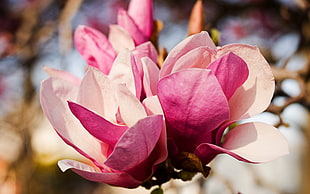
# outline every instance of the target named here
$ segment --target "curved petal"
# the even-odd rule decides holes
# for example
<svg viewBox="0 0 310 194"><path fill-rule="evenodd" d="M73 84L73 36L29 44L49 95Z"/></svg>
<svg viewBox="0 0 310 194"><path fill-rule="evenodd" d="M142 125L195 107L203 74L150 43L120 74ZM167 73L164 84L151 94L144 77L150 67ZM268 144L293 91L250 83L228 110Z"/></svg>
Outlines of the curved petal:
<svg viewBox="0 0 310 194"><path fill-rule="evenodd" d="M202 144L196 149L195 154L199 157L205 162L209 162L207 159L207 155L211 153L216 154L225 153L230 155L234 157L239 160L252 163L256 163L267 162L289 153L288 148L288 144L286 140L279 130L270 125L263 123L257 122L252 123L248 123L242 124L229 131L224 140L222 147L210 144Z"/></svg>
<svg viewBox="0 0 310 194"><path fill-rule="evenodd" d="M74 35L74 39L76 48L89 65L93 66L101 70L103 73L108 74L111 68L113 61L116 56L115 52L110 43L104 34L103 34L97 30L89 27L83 26L79 26L76 30Z"/></svg>
<svg viewBox="0 0 310 194"><path fill-rule="evenodd" d="M126 10L120 9L118 13L117 21L118 25L122 26L125 30L127 30L133 39L134 39L135 45L138 45L144 42L148 41L148 39L142 32L131 17L128 14Z"/></svg>
<svg viewBox="0 0 310 194"><path fill-rule="evenodd" d="M78 92L78 87L75 86L63 80L55 78L49 78L41 83L40 98L41 105L44 113L58 134L64 139L66 143L75 148L77 151L97 164L102 165L106 158L101 151L101 143L87 132L71 112L67 104L67 100L75 100Z"/></svg>
<svg viewBox="0 0 310 194"><path fill-rule="evenodd" d="M146 112L143 106L139 100L129 91L125 85L119 85L118 89L117 90L117 94L119 106L120 115L122 119L128 127L132 126L139 120L146 117Z"/></svg>
<svg viewBox="0 0 310 194"><path fill-rule="evenodd" d="M116 122L116 114L118 109L117 100L116 96L115 91L116 84L113 84L111 80L105 75L101 72L95 68L89 68L85 75L81 83L77 99L77 102L83 106L95 112L109 121Z"/></svg>
<svg viewBox="0 0 310 194"><path fill-rule="evenodd" d="M116 83L121 84L125 84L130 91L139 98L140 98L142 87L141 79L139 75L139 73L132 55L130 51L126 49L120 52L114 62L110 73L108 77Z"/></svg>
<svg viewBox="0 0 310 194"><path fill-rule="evenodd" d="M229 53L219 58L210 64L207 68L211 70L215 75L221 86L228 100L229 100L236 90L247 80L249 72L248 69L247 64L240 57L236 55L231 52L229 52Z"/></svg>
<svg viewBox="0 0 310 194"><path fill-rule="evenodd" d="M158 141L154 150L155 150L156 154L155 152L156 158L154 164L155 165L159 164L167 159L168 155L167 142L167 138L165 122L163 119L163 128L162 128L160 136ZM162 113L161 115L163 115Z"/></svg>
<svg viewBox="0 0 310 194"><path fill-rule="evenodd" d="M128 49L130 50L134 49L135 45L133 39L129 33L124 28L119 25L109 25L109 40L111 43L116 53L118 53L124 49Z"/></svg>
<svg viewBox="0 0 310 194"><path fill-rule="evenodd" d="M130 175L130 174L123 172L101 172L88 165L77 161L71 160L62 160L58 162L58 165L63 172L69 169L73 171L77 174L88 180L92 181L105 183L113 186L117 186L129 188L134 188L139 186L142 182L137 180Z"/></svg>
<svg viewBox="0 0 310 194"><path fill-rule="evenodd" d="M143 72L144 70L143 79L143 86L146 97L152 96L157 94L157 83L159 79L159 69L157 65L149 58L147 57L145 57L141 59L143 66Z"/></svg>
<svg viewBox="0 0 310 194"><path fill-rule="evenodd" d="M113 169L123 171L129 170L134 167L136 167L141 163L148 158L156 145L160 137L163 127L163 115L153 115L155 116L150 116L140 120L133 126L127 130L116 145L113 152L111 154L107 159L105 165Z"/></svg>
<svg viewBox="0 0 310 194"><path fill-rule="evenodd" d="M148 180L155 171L156 170L156 166L166 160L168 156L167 144L166 129L167 128L163 127L158 141L156 145L151 153L142 163L135 167L130 169L131 170L126 171L138 180ZM164 121L163 124L164 126Z"/></svg>
<svg viewBox="0 0 310 194"><path fill-rule="evenodd" d="M287 141L278 129L270 125L264 123L258 122L254 122L252 123L248 123L242 124L238 126L232 130L227 134L223 143L222 147L231 151L251 161L256 162L266 162L287 154L289 153L288 149L288 145Z"/></svg>
<svg viewBox="0 0 310 194"><path fill-rule="evenodd" d="M157 95L153 96L151 96L146 98L143 100L143 104L148 115L152 115L159 114L163 115L164 114L160 103Z"/></svg>
<svg viewBox="0 0 310 194"><path fill-rule="evenodd" d="M230 45L226 45L218 50L218 57L222 56L230 52L232 52L240 57L247 63L249 71L249 76L245 83L238 89L236 91L229 101L229 104L231 112L231 116L230 120L234 121L250 117L259 113L265 110L269 105L274 92L275 87L274 78L272 72L268 63L260 52L258 48L252 46L241 44L234 44Z"/></svg>
<svg viewBox="0 0 310 194"><path fill-rule="evenodd" d="M167 123L168 137L174 137L182 151L187 151L189 152L194 151L194 147L201 143L201 136L204 137L203 141L207 142L211 142L211 132L224 122L229 119L229 112L227 100L214 74L209 69L196 69L192 68L192 69L183 70L162 78L158 83L158 97L163 109ZM188 142L185 145L184 142Z"/></svg>
<svg viewBox="0 0 310 194"><path fill-rule="evenodd" d="M144 35L145 36L148 38L150 38L152 34L154 22L153 21L153 1L151 0L131 0L129 4L128 11L128 13L133 19L135 23Z"/></svg>
<svg viewBox="0 0 310 194"><path fill-rule="evenodd" d="M46 73L51 77L53 77L57 78L62 79L71 83L77 86L79 86L81 81L81 79L68 72L56 69L46 66L43 67L43 68Z"/></svg>
<svg viewBox="0 0 310 194"><path fill-rule="evenodd" d="M158 54L156 49L151 42L149 42L149 41L139 45L132 50L132 53L135 59L136 64L139 71L141 78L143 75L143 71L141 59L144 57L148 57L155 63L157 62Z"/></svg>
<svg viewBox="0 0 310 194"><path fill-rule="evenodd" d="M216 55L216 51L209 48L210 47L203 46L194 49L188 52L179 58L174 65L172 70L171 73L173 73L180 70L188 68L205 68L210 64L212 60L215 56Z"/></svg>
<svg viewBox="0 0 310 194"><path fill-rule="evenodd" d="M114 147L117 142L119 139L128 128L127 126L114 124L108 121L102 117L93 112L78 104L72 102L68 102L69 107L72 113L76 116L87 131L92 135L98 139L108 144L113 147Z"/></svg>
<svg viewBox="0 0 310 194"><path fill-rule="evenodd" d="M161 78L171 73L172 69L173 69L174 65L179 58L188 52L198 47L199 47L203 46L208 47L212 50L216 50L216 47L212 40L207 32L203 31L202 32L188 37L182 41L169 52L169 54L165 60L160 73L160 78Z"/></svg>
<svg viewBox="0 0 310 194"><path fill-rule="evenodd" d="M136 53L134 52L143 53L144 53L144 56L146 56L153 60L152 61L156 62L158 58L158 54L157 50L153 44L151 43L153 42L148 41L144 43L137 46L136 47L133 51L134 55Z"/></svg>

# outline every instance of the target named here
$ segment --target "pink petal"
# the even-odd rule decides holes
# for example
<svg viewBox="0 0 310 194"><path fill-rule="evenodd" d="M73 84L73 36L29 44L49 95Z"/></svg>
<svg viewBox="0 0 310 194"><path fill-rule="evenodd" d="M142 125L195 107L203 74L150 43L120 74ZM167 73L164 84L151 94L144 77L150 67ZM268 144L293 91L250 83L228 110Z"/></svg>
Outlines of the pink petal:
<svg viewBox="0 0 310 194"><path fill-rule="evenodd" d="M153 44L149 41L146 42L137 46L136 47L133 51L134 54L136 54L136 52L141 53L139 54L143 53L143 56L146 56L153 60L152 61L156 62L158 59L158 55L157 50Z"/></svg>
<svg viewBox="0 0 310 194"><path fill-rule="evenodd" d="M152 96L157 94L157 83L159 79L159 69L157 65L149 58L147 57L145 57L141 59L143 66L144 73L143 76L143 86L145 93L147 97Z"/></svg>
<svg viewBox="0 0 310 194"><path fill-rule="evenodd" d="M40 100L43 111L46 116L56 131L64 140L68 144L74 148L80 153L94 162L100 165L102 165L106 158L101 152L101 148L102 144L96 139L88 133L74 116L71 112L67 104L67 100L75 100L78 92L78 87L70 83L60 79L54 78L49 78L41 83Z"/></svg>
<svg viewBox="0 0 310 194"><path fill-rule="evenodd" d="M126 131L117 144L105 163L105 165L111 168L116 170L125 171L137 166L149 157L151 153L156 145L160 137L163 127L163 115L153 115L155 116L150 116L140 120L133 126Z"/></svg>
<svg viewBox="0 0 310 194"><path fill-rule="evenodd" d="M141 78L139 75L139 73L133 57L130 51L128 50L123 50L123 51L119 53L113 64L111 71L108 77L116 83L121 84L125 84L130 91L139 98L140 98L142 87Z"/></svg>
<svg viewBox="0 0 310 194"><path fill-rule="evenodd" d="M199 47L192 50L188 52L179 58L175 63L171 72L172 73L173 73L180 70L190 68L205 68L210 64L212 60L215 56L216 55L216 51L215 50L211 50L209 47L205 46L201 47Z"/></svg>
<svg viewBox="0 0 310 194"><path fill-rule="evenodd" d="M234 157L239 160L252 163L256 163L267 162L289 153L288 148L288 144L286 140L279 130L270 125L263 123L256 122L250 123L242 124L229 131L225 138L223 145L219 147L215 145L207 144L203 144L199 146L195 152L195 154L199 157L205 162L209 162L207 155L211 153L216 154L225 153L230 155Z"/></svg>
<svg viewBox="0 0 310 194"><path fill-rule="evenodd" d="M155 148L156 156L157 156L155 161L154 164L155 165L159 164L167 159L168 155L167 144L167 138L165 122L163 120L163 126L159 139ZM163 115L162 113L161 115Z"/></svg>
<svg viewBox="0 0 310 194"><path fill-rule="evenodd" d="M144 35L148 38L150 38L152 34L154 22L153 21L153 1L151 0L131 0L128 9L128 13L133 19L135 23Z"/></svg>
<svg viewBox="0 0 310 194"><path fill-rule="evenodd" d="M152 115L159 114L163 115L164 114L160 103L157 95L153 96L151 96L146 98L143 100L143 104L147 113L147 115Z"/></svg>
<svg viewBox="0 0 310 194"><path fill-rule="evenodd" d="M144 57L148 57L154 62L156 62L158 57L157 51L156 49L150 41L146 42L137 46L133 51L132 49L132 53L135 59L136 64L139 71L141 78L143 75L143 71L141 59Z"/></svg>
<svg viewBox="0 0 310 194"><path fill-rule="evenodd" d="M117 125L110 122L100 116L80 105L72 102L68 102L69 107L72 112L79 120L86 130L92 135L98 139L108 144L113 147L114 147L117 142L119 139L127 129L129 127L122 125Z"/></svg>
<svg viewBox="0 0 310 194"><path fill-rule="evenodd" d="M119 85L117 92L117 94L119 106L120 115L122 119L128 127L132 126L139 120L146 117L147 116L143 106L139 100L129 91L125 85Z"/></svg>
<svg viewBox="0 0 310 194"><path fill-rule="evenodd" d="M139 28L132 18L128 15L127 11L126 11L122 9L120 11L119 9L117 20L118 25L122 26L125 30L127 30L133 39L134 39L135 45L138 45L144 42L148 41L148 39Z"/></svg>
<svg viewBox="0 0 310 194"><path fill-rule="evenodd" d="M176 46L171 50L164 63L161 70L160 75L161 78L171 73L172 70L177 60L188 52L194 49L202 46L207 47L208 47L212 50L214 50L217 48L210 37L207 32L203 31L202 32L188 37L182 41Z"/></svg>
<svg viewBox="0 0 310 194"><path fill-rule="evenodd" d="M200 143L201 139L206 142L211 141L211 132L224 122L229 119L229 111L226 98L214 74L209 69L193 69L183 70L162 78L158 83L158 97L162 106L167 124L168 136L172 136L179 144L180 150L187 151L193 151L196 144ZM188 142L185 145L184 142Z"/></svg>
<svg viewBox="0 0 310 194"><path fill-rule="evenodd" d="M157 165L163 162L167 159L168 154L166 140L166 132L165 127L163 127L158 141L156 145L151 153L143 162L136 166L126 171L138 180L148 180L155 171L156 169L156 165Z"/></svg>
<svg viewBox="0 0 310 194"><path fill-rule="evenodd" d="M224 149L220 147L210 143L203 143L199 145L194 152L194 153L201 161L204 165L206 165L212 161L218 154L224 153ZM237 158L241 160L242 160L241 156L240 158ZM229 151L226 152L230 153Z"/></svg>
<svg viewBox="0 0 310 194"><path fill-rule="evenodd" d="M229 100L236 90L237 89L247 80L249 72L248 69L247 65L241 58L234 54L230 52L229 53L219 58L213 62L208 66L208 70L210 68L217 78L228 100Z"/></svg>
<svg viewBox="0 0 310 194"><path fill-rule="evenodd" d="M130 175L130 174L123 172L100 172L89 165L72 160L62 160L58 162L58 165L63 172L69 169L70 169L79 175L88 180L92 181L105 183L113 186L117 186L129 188L134 188L139 186L142 182L137 180Z"/></svg>
<svg viewBox="0 0 310 194"><path fill-rule="evenodd" d="M79 86L81 81L81 79L68 72L60 70L59 70L46 66L43 67L44 70L49 76L65 80L77 86Z"/></svg>
<svg viewBox="0 0 310 194"><path fill-rule="evenodd" d="M270 125L264 123L256 122L253 123L248 123L240 125L235 128L229 132L225 138L223 145L222 144L223 148L227 149L251 161L256 162L266 162L272 160L289 153L288 149L288 145L287 141L278 129Z"/></svg>
<svg viewBox="0 0 310 194"><path fill-rule="evenodd" d="M116 114L118 109L117 100L116 96L115 91L116 84L113 84L111 80L109 80L107 76L95 68L89 68L84 77L81 84L78 95L77 102L83 106L95 112L109 121L116 122Z"/></svg>
<svg viewBox="0 0 310 194"><path fill-rule="evenodd" d="M95 29L89 27L83 26L79 26L76 30L74 35L74 39L76 48L89 65L93 66L101 70L103 73L108 74L110 70L112 64L115 57L115 52L105 35Z"/></svg>
<svg viewBox="0 0 310 194"><path fill-rule="evenodd" d="M231 112L231 116L230 120L234 121L250 117L259 113L265 110L269 105L274 92L275 87L274 78L271 70L269 65L257 47L247 45L239 44L233 44L222 47L218 51L218 57L222 56L230 52L232 52L240 57L247 63L249 71L249 75L247 81L238 89L236 91L229 101L229 104Z"/></svg>
<svg viewBox="0 0 310 194"><path fill-rule="evenodd" d="M109 28L109 40L111 43L116 52L117 53L121 52L123 49L127 49L131 50L134 49L135 45L133 40L130 34L122 27L118 25L110 25Z"/></svg>
<svg viewBox="0 0 310 194"><path fill-rule="evenodd" d="M109 168L105 166L102 162L98 162L97 160L92 157L87 153L82 150L76 145L71 142L56 130L56 132L61 138L64 142L73 148L79 153L83 156L91 161L92 161L95 166L93 167L96 167L101 170L108 169L110 169ZM109 148L110 148L109 145L103 142L100 142L101 148L101 153L102 157L103 155L106 161L106 157L110 151Z"/></svg>

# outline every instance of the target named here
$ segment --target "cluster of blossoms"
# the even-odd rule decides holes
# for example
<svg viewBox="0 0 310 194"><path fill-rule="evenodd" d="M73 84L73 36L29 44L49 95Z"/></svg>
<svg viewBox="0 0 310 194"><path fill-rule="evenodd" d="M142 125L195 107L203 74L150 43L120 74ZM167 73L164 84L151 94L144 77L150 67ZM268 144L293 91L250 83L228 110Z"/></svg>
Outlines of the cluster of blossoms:
<svg viewBox="0 0 310 194"><path fill-rule="evenodd" d="M219 154L226 153L239 160L252 163L266 162L288 153L287 142L278 130L272 126L258 122L251 122L243 124L236 124L241 120L251 117L265 110L270 103L274 90L274 80L269 65L256 47L240 44L232 44L217 48L206 31L189 36L170 51L160 68L157 62L157 50L149 40L153 32L152 0L131 0L128 11L120 10L117 25L111 25L108 38L100 32L89 27L82 26L77 29L74 36L77 49L89 65L87 71L82 79L63 71L45 67L50 77L42 82L40 99L43 111L60 137L82 155L91 161L87 164L72 160L61 160L58 164L63 171L70 169L86 179L121 187L132 188L142 185L148 188L154 185L160 185L172 178L189 179L199 171L207 177L209 170L207 164Z"/></svg>

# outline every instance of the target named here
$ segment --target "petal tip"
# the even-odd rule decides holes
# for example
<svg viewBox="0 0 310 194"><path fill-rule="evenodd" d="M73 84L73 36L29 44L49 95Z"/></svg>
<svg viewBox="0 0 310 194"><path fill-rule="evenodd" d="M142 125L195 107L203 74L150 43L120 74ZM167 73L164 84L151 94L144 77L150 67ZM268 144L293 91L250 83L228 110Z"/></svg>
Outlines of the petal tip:
<svg viewBox="0 0 310 194"><path fill-rule="evenodd" d="M61 160L57 162L58 166L62 172L68 171L66 170L73 168L67 164L66 160Z"/></svg>

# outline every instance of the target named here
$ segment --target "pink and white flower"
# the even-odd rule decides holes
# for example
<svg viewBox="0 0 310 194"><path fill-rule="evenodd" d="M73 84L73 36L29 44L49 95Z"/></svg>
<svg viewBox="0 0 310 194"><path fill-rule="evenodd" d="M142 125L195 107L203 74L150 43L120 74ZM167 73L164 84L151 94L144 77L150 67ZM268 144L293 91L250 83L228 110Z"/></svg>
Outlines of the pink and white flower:
<svg viewBox="0 0 310 194"><path fill-rule="evenodd" d="M133 38L136 45L138 45L149 40L152 35L154 25L153 12L153 1L151 0L131 0L128 9L128 11L123 10L119 10L118 17L118 24L128 31Z"/></svg>
<svg viewBox="0 0 310 194"><path fill-rule="evenodd" d="M164 161L167 157L166 140L166 133L162 115L148 115L144 107L132 92L123 84L119 84L109 78L96 68L90 67L82 80L66 72L49 68L45 69L52 77L43 81L41 85L40 98L42 109L57 133L65 142L86 158L89 159L91 164L87 164L72 160L61 160L58 164L63 171L70 169L81 176L89 180L106 183L111 185L132 188L138 186L149 178L155 171L156 165Z"/></svg>
<svg viewBox="0 0 310 194"><path fill-rule="evenodd" d="M74 40L76 48L89 65L93 66L99 69L105 74L109 74L112 64L118 53L125 49L132 50L142 50L145 55L156 61L157 59L157 51L149 41L153 30L153 5L152 0L131 0L129 6L128 11L120 9L118 15L118 24L110 25L109 28L109 33L108 37L99 31L93 28L84 26L79 26L76 30L74 36ZM155 52L156 56L153 56Z"/></svg>
<svg viewBox="0 0 310 194"><path fill-rule="evenodd" d="M110 31L110 41L100 32L94 29L84 26L80 26L75 33L76 48L89 65L97 68L110 78L118 83L124 83L130 90L139 99L144 97L145 93L150 93L144 90L149 90L147 85L143 85L143 79L150 79L154 74L153 72L149 77L147 72L150 68L157 71L155 74L158 78L159 69L155 63L157 60L158 54L151 42L146 42L135 47L125 40L120 39L125 31L118 26L115 26L110 29L119 29L117 30ZM111 42L118 42L113 40L117 40L123 43L115 44L118 46L112 46ZM154 62L151 62L140 60L145 57ZM114 48L119 47L116 52Z"/></svg>
<svg viewBox="0 0 310 194"><path fill-rule="evenodd" d="M217 48L206 31L201 33L188 37L171 50L162 67L157 87L157 94L165 116L168 141L171 156L183 152L194 153L205 164L209 163L217 154L225 153L243 161L257 163L271 160L288 153L288 145L286 140L278 130L272 126L258 122L253 122L237 125L224 136L224 132L227 127L236 122L253 116L265 110L271 102L275 86L274 79L268 63L261 54L257 47L241 44L232 44Z"/></svg>

